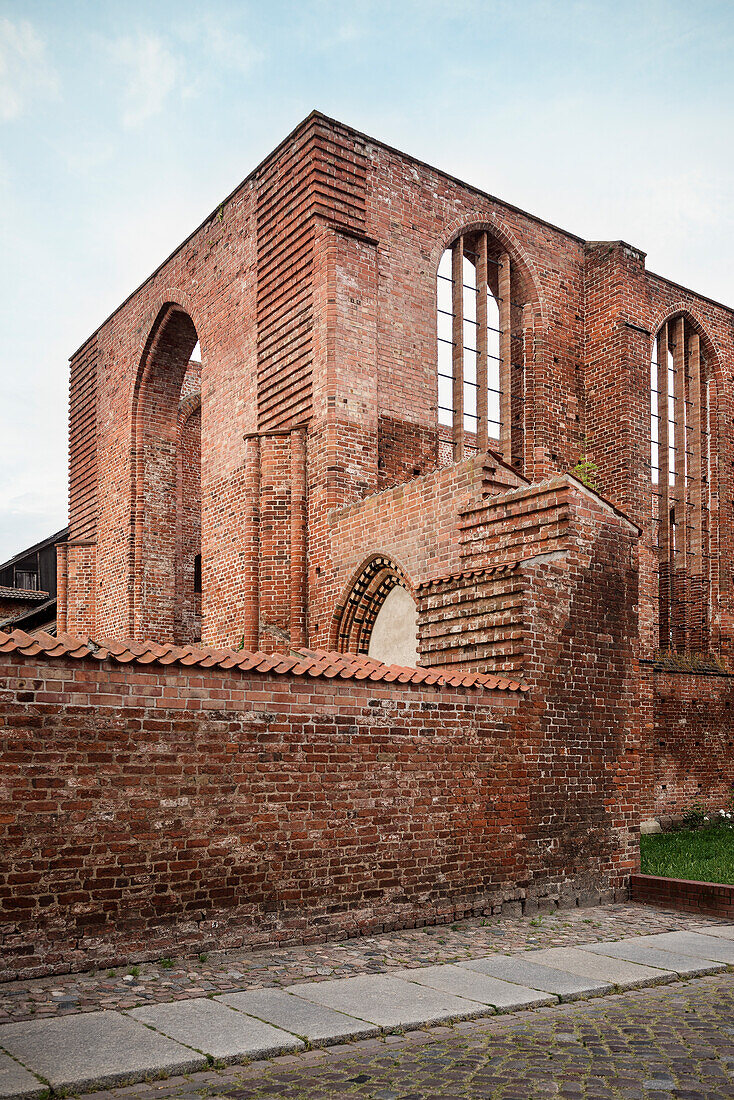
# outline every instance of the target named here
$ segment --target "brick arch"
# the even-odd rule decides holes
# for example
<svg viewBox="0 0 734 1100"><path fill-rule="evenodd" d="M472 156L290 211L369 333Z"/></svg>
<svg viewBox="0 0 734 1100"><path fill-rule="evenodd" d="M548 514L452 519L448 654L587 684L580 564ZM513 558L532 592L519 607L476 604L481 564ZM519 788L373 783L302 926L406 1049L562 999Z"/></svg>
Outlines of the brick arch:
<svg viewBox="0 0 734 1100"><path fill-rule="evenodd" d="M205 357L204 347L210 342L204 318L200 313L197 303L192 300L191 296L177 287L171 286L166 288L154 298L141 319L138 331L142 333L132 354L133 362L138 365L133 377L133 390L137 393L140 377L140 369L152 338L160 325L161 317L171 308L178 309L189 316L195 328L202 347L202 361Z"/></svg>
<svg viewBox="0 0 734 1100"><path fill-rule="evenodd" d="M168 301L160 308L146 340L137 370L132 401L131 480L131 580L129 632L132 638L152 638L158 641L176 641L177 552L179 512L176 506L182 421L181 416L182 390L192 351L198 341L198 334L191 316L176 302Z"/></svg>
<svg viewBox="0 0 734 1100"><path fill-rule="evenodd" d="M720 490L721 486L718 477L719 452L722 446L724 429L723 419L725 411L721 406L727 392L724 368L713 337L699 311L692 308L689 303L680 302L673 306L660 309L651 323L651 334L648 358L652 358L656 339L663 325L674 321L681 317L693 327L700 339L702 359L706 367L707 376L706 381L710 382L713 388L711 407L714 423L710 424L712 456L716 468L710 471L712 486Z"/></svg>
<svg viewBox="0 0 734 1100"><path fill-rule="evenodd" d="M526 301L532 306L536 321L542 322L544 317L543 302L538 289L540 282L532 261L519 241L500 220L485 212L476 212L455 219L447 226L443 238L435 244L431 254L431 270L434 283L436 278L440 262L445 251L450 248L460 236L482 230L487 232L511 257L521 278L521 288Z"/></svg>
<svg viewBox="0 0 734 1100"><path fill-rule="evenodd" d="M682 317L693 327L700 339L702 358L706 366L707 378L713 389L711 404L713 423L709 424L711 435L711 448L714 467L709 473L713 488L718 492L723 491L723 484L719 477L720 454L724 441L725 430L724 421L726 411L722 404L726 399L727 390L725 370L713 337L699 311L691 307L690 303L681 301L670 307L661 308L650 323L651 333L648 357L652 359L656 338L663 325Z"/></svg>
<svg viewBox="0 0 734 1100"><path fill-rule="evenodd" d="M340 603L336 609L333 622L331 647L341 652L348 652L367 655L375 621L389 594L396 586L404 587L414 598L414 588L404 570L390 556L375 554L365 561L352 578Z"/></svg>
<svg viewBox="0 0 734 1100"><path fill-rule="evenodd" d="M716 349L714 339L699 311L686 302L680 302L673 306L661 308L650 323L651 333L651 341L650 350L652 355L653 343L662 325L683 316L695 329L700 338L705 361L717 386L720 387L724 380L724 375L720 356Z"/></svg>
<svg viewBox="0 0 734 1100"><path fill-rule="evenodd" d="M527 410L522 396L535 369L532 333L542 323L543 313L537 281L521 245L497 220L484 212L454 220L443 241L434 246L432 257L434 287L445 287L441 280L448 277L446 272L439 275L441 260L451 253L451 340L446 330L445 304L441 310L439 293L436 289L437 419L445 463L448 443L454 462L492 446L511 465L522 470L525 457L525 419ZM463 333L467 330L461 319L466 302L465 291L457 291L457 261L463 269L466 259L458 260L460 254L475 266L477 280L484 277L489 294L481 315L479 295L475 313L476 354L457 335L457 326ZM490 298L499 317L493 321L489 304ZM446 418L448 404L452 415Z"/></svg>
<svg viewBox="0 0 734 1100"><path fill-rule="evenodd" d="M181 427L194 415L201 409L201 392L196 392L181 400L179 404L179 424Z"/></svg>

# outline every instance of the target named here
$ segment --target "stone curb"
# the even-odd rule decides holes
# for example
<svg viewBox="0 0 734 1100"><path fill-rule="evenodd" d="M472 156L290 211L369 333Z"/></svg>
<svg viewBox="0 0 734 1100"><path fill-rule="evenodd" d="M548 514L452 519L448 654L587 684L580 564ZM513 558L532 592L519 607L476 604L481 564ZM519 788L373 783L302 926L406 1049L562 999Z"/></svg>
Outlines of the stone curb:
<svg viewBox="0 0 734 1100"><path fill-rule="evenodd" d="M571 947L534 950L515 956L492 955L462 963L413 968L403 971L308 983L148 1005L135 1009L87 1013L0 1025L0 1100L40 1100L44 1096L106 1088L203 1070L216 1065L239 1065L264 1059L288 1057L303 1063L328 1056L325 1048L348 1043L351 1049L404 1041L403 1033L440 1025L471 1026L471 1021L529 1009L543 1011L567 1001L608 995L725 971L734 966L734 925L699 932L665 933Z"/></svg>

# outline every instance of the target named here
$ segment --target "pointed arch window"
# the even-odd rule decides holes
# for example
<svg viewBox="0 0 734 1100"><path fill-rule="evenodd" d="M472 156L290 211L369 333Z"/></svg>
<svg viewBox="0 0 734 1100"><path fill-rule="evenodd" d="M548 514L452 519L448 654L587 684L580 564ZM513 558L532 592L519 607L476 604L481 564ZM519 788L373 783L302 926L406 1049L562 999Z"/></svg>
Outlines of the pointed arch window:
<svg viewBox="0 0 734 1100"><path fill-rule="evenodd" d="M650 378L650 459L657 538L659 647L663 650L702 651L709 646L710 570L709 566L710 506L709 375L698 330L686 316L679 315L662 324L653 342Z"/></svg>
<svg viewBox="0 0 734 1100"><path fill-rule="evenodd" d="M462 234L443 255L437 272L437 338L438 426L450 429L455 462L464 459L468 447L483 451L489 447L502 453L507 462L511 459L512 368L511 357L512 339L521 339L518 331L513 336L511 289L511 259L483 229Z"/></svg>

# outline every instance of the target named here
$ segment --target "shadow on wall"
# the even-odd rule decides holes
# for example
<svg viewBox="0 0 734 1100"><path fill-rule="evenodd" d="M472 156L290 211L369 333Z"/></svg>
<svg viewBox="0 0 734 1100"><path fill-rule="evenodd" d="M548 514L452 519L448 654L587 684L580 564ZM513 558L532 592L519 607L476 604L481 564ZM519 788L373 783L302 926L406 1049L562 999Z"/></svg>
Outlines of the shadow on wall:
<svg viewBox="0 0 734 1100"><path fill-rule="evenodd" d="M370 639L368 654L371 658L390 664L412 667L417 666L418 656L417 631L417 610L412 595L403 587L397 584L387 596L375 620Z"/></svg>

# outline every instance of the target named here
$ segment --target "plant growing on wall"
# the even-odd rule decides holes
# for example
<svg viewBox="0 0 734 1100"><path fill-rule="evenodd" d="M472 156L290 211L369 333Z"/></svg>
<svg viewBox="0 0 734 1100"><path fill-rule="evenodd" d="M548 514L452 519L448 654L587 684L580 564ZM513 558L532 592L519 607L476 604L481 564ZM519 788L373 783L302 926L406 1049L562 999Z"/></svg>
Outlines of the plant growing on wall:
<svg viewBox="0 0 734 1100"><path fill-rule="evenodd" d="M584 447L578 460L570 472L575 477L586 486L594 491L598 491L596 480L599 470L598 466L589 458L586 452L587 444L586 438L584 441Z"/></svg>

